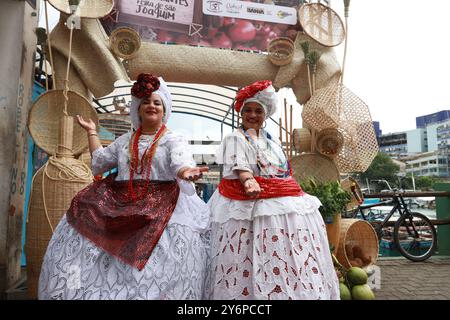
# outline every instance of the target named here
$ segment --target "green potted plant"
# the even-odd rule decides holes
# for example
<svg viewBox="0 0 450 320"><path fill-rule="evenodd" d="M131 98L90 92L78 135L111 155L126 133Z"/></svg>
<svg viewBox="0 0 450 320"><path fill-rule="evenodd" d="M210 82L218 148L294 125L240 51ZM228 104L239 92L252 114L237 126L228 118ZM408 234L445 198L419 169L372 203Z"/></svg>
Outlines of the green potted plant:
<svg viewBox="0 0 450 320"><path fill-rule="evenodd" d="M339 238L341 215L346 209L347 204L351 201L351 194L343 189L338 181L336 181L318 184L311 178L308 183L301 183L302 189L307 193L315 196L321 201L322 205L319 210L326 224L327 233L331 248L333 252L336 252L339 242Z"/></svg>

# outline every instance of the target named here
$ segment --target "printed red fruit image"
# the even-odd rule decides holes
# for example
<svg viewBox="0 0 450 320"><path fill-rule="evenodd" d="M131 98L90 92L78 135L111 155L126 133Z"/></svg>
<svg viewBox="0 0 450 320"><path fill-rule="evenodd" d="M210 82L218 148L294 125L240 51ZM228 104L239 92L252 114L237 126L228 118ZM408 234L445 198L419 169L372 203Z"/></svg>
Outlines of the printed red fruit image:
<svg viewBox="0 0 450 320"><path fill-rule="evenodd" d="M175 38L169 31L165 30L159 30L157 36L158 43L159 42L174 42L175 40Z"/></svg>
<svg viewBox="0 0 450 320"><path fill-rule="evenodd" d="M251 22L244 20L239 20L234 24L229 27L228 34L230 38L233 42L242 43L249 42L253 40L255 38L256 34L256 30L254 26Z"/></svg>
<svg viewBox="0 0 450 320"><path fill-rule="evenodd" d="M227 48L231 49L233 44L232 43L231 39L223 32L218 32L214 37L212 43L213 46L219 48Z"/></svg>

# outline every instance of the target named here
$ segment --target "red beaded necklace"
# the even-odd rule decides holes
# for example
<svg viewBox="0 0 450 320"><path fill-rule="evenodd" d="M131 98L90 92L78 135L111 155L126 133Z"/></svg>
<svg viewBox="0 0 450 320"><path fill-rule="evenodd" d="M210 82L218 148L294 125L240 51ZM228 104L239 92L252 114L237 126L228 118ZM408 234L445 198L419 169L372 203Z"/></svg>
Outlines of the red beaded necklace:
<svg viewBox="0 0 450 320"><path fill-rule="evenodd" d="M160 138L166 133L167 129L165 125L163 124L156 134L154 140L147 148L139 160L139 139L142 134L142 129L141 127L131 136L129 145L130 161L128 189L128 199L134 201L142 199L149 188L150 182L151 164ZM133 186L133 178L135 174L141 174L146 182L144 186L137 185L136 193Z"/></svg>

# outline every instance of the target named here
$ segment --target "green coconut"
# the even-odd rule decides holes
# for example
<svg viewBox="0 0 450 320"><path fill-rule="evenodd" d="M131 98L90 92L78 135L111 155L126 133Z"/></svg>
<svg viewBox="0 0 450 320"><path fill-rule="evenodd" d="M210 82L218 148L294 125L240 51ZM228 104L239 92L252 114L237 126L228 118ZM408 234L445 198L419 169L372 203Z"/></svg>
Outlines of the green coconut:
<svg viewBox="0 0 450 320"><path fill-rule="evenodd" d="M351 294L353 299L356 300L374 300L375 296L373 292L370 287L366 284L362 284L364 285L356 285L352 287Z"/></svg>
<svg viewBox="0 0 450 320"><path fill-rule="evenodd" d="M353 267L349 269L347 273L347 279L354 285L362 285L366 284L368 280L368 276L366 272L362 269L357 267Z"/></svg>
<svg viewBox="0 0 450 320"><path fill-rule="evenodd" d="M344 283L340 283L339 285L340 293L340 299L343 300L352 300L352 296L351 293L349 289Z"/></svg>

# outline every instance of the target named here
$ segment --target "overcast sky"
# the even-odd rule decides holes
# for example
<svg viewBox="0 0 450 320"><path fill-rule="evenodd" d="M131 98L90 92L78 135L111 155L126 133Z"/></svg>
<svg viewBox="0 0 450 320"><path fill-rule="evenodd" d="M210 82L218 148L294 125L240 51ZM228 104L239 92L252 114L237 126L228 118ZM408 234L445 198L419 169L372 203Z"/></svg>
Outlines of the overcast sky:
<svg viewBox="0 0 450 320"><path fill-rule="evenodd" d="M349 34L345 79L346 86L368 104L374 121L380 122L383 133L415 129L415 117L445 109L450 109L450 83L448 79L450 70L450 0L351 0L348 36ZM191 118L205 128L203 139L209 133L217 140L217 132L220 139L220 129L217 123ZM185 116L174 115L172 123L177 125L183 131L188 131L193 123L189 121L178 122ZM332 7L343 17L343 0L331 0ZM53 26L58 21L58 12L50 6L50 25ZM343 44L335 49L339 59L342 62ZM295 106L296 114L298 119L302 107ZM43 10L41 10L41 26L45 23ZM300 127L300 118L296 123L295 127ZM293 103L293 96L287 97Z"/></svg>

